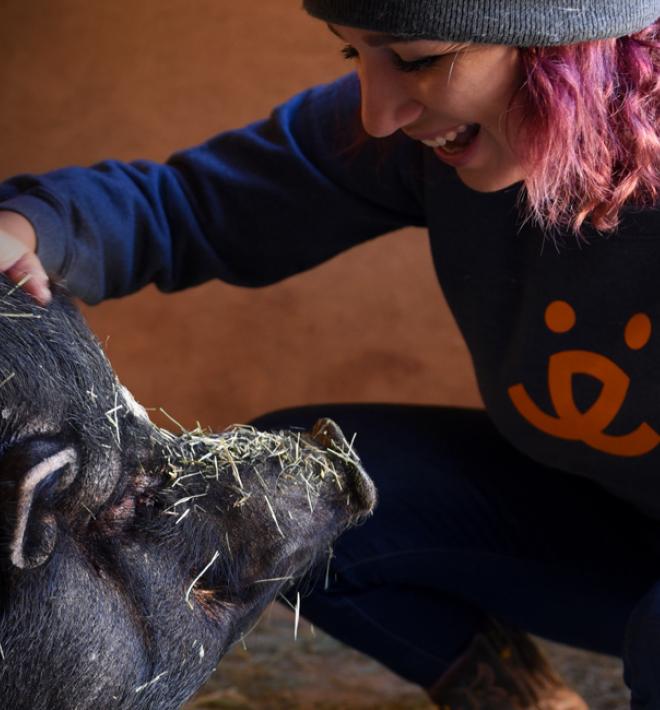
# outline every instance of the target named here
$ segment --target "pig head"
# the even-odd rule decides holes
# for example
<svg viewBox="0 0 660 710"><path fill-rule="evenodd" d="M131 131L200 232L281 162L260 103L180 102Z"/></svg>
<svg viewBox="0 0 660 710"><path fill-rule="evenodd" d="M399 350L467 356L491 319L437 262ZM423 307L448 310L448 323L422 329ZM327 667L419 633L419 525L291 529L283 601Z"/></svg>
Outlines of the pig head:
<svg viewBox="0 0 660 710"><path fill-rule="evenodd" d="M118 382L101 349L70 301L58 290L51 306L42 309L0 276L0 707L14 710L165 709L180 707L209 676L228 647L249 629L265 606L288 584L326 554L336 535L372 511L376 492L350 445L333 422L321 419L313 431L261 432L237 425L218 435L199 430L174 435L153 425L146 413Z"/></svg>

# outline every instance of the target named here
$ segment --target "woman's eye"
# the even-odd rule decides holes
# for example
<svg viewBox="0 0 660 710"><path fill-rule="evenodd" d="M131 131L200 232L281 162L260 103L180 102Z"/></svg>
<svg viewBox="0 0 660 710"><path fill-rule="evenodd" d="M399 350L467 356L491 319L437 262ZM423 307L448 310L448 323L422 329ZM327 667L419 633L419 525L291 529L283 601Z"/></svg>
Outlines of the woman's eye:
<svg viewBox="0 0 660 710"><path fill-rule="evenodd" d="M358 57L359 55L356 49L350 45L346 45L340 50L345 59L350 60Z"/></svg>
<svg viewBox="0 0 660 710"><path fill-rule="evenodd" d="M420 71L429 68L435 64L444 55L433 55L410 61L406 61L394 52L391 53L392 61L396 69L405 72L409 72Z"/></svg>
<svg viewBox="0 0 660 710"><path fill-rule="evenodd" d="M405 72L421 71L434 65L443 55L433 55L410 61L403 60L399 55L392 51L390 54L391 60L396 69ZM345 59L351 60L360 57L358 52L352 45L346 45L340 50Z"/></svg>

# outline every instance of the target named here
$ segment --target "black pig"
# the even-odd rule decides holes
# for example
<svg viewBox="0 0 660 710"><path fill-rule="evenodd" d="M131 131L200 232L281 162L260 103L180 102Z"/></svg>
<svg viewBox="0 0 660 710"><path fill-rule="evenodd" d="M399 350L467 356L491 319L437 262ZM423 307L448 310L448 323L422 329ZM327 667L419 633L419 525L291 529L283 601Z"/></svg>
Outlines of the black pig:
<svg viewBox="0 0 660 710"><path fill-rule="evenodd" d="M116 379L100 347L69 300L59 291L52 305L44 310L0 277L0 707L14 710L171 709L180 707L207 678L230 645L245 632L286 583L306 570L344 528L371 512L375 502L375 489L340 430L328 419L318 422L313 432L259 432L249 427L234 427L217 436L199 431L176 436L155 426Z"/></svg>

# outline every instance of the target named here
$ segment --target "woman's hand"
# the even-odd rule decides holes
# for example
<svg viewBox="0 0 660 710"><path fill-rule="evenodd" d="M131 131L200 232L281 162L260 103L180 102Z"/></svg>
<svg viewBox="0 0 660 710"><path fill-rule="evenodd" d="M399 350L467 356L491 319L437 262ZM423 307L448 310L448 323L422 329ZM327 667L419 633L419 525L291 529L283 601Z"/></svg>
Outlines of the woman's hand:
<svg viewBox="0 0 660 710"><path fill-rule="evenodd" d="M36 235L34 229L29 221L19 213L0 210L0 272L5 273L8 278L15 283L21 283L24 290L30 294L42 305L47 305L52 297L50 290L48 277L40 261L36 255Z"/></svg>

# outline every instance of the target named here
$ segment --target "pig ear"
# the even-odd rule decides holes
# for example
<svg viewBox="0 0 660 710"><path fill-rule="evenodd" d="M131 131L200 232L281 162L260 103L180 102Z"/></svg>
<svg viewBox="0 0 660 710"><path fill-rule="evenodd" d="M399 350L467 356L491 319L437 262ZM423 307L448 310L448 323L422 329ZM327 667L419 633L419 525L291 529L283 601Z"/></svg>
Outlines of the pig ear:
<svg viewBox="0 0 660 710"><path fill-rule="evenodd" d="M56 519L53 513L57 495L71 484L76 475L78 458L75 448L42 441L25 444L12 451L9 457L11 463L3 462L3 483L10 476L15 482L14 495L9 497L15 507L10 519L15 520L9 546L10 560L17 568L28 569L42 565L48 558L55 546L57 531Z"/></svg>

